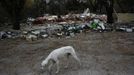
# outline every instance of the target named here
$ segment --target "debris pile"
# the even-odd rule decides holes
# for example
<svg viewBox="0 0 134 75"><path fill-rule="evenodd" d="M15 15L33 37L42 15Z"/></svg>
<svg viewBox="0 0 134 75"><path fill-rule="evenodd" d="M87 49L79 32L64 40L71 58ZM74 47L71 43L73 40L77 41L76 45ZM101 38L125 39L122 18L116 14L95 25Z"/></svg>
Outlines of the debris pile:
<svg viewBox="0 0 134 75"><path fill-rule="evenodd" d="M54 15L44 14L44 16L42 16L35 18L31 18L31 17L27 19L28 25L29 23L34 25L37 24L35 25L39 24L54 23L66 22L69 23L79 23L88 22L95 18L97 18L104 22L105 24L107 20L107 16L104 14L100 14L102 15L98 14L90 13L89 8L87 8L84 12L80 14L70 13L69 13L65 15Z"/></svg>
<svg viewBox="0 0 134 75"><path fill-rule="evenodd" d="M88 22L82 23L78 23L80 24L75 23L69 24L65 23L53 24L44 25L47 26L41 29L40 29L24 30L20 32L6 31L0 31L0 39L3 40L1 39L20 38L25 39L29 41L32 41L40 39L49 38L68 38L75 37L78 33L82 33L89 32L93 30L102 32L105 31L107 30L105 29L108 29L107 25L99 19L94 19L92 20L87 23ZM116 31L132 32L134 31L134 27L131 25L119 25L115 24L117 25L116 27Z"/></svg>
<svg viewBox="0 0 134 75"><path fill-rule="evenodd" d="M108 17L104 14L100 15L92 13L90 13L88 8L81 14L76 14L70 13L66 15L52 15L46 14L42 17L32 18L31 17L27 19L27 25L29 25L31 27L36 26L34 25L38 26L38 24L42 24L42 26L45 26L37 29L24 30L19 33L15 32L5 31L0 31L0 39L13 38L21 37L22 38L27 40L32 41L45 38L52 37L56 38L60 38L64 37L65 38L76 37L74 36L78 34L76 33L83 33L91 31L97 31L101 32L111 30L109 31L113 30L113 26L115 26L115 25L111 26L106 24L107 18ZM134 31L134 27L131 25L125 24L127 25L122 25L116 24L115 31L121 31L132 32Z"/></svg>
<svg viewBox="0 0 134 75"><path fill-rule="evenodd" d="M16 32L8 31L0 31L0 37L1 41L3 39L8 39L12 38L12 39L20 37L19 36L20 32Z"/></svg>
<svg viewBox="0 0 134 75"><path fill-rule="evenodd" d="M116 31L131 32L133 32L134 30L134 24L132 23L115 23L116 27Z"/></svg>

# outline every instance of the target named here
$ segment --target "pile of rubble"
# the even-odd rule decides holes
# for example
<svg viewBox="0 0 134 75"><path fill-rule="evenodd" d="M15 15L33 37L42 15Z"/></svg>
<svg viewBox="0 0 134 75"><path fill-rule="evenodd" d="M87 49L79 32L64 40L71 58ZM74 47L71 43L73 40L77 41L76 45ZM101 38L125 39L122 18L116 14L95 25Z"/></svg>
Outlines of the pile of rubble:
<svg viewBox="0 0 134 75"><path fill-rule="evenodd" d="M134 23L115 23L116 27L116 31L131 32L133 32L134 30Z"/></svg>
<svg viewBox="0 0 134 75"><path fill-rule="evenodd" d="M54 23L65 22L70 23L74 23L72 22L79 23L88 22L95 18L97 18L104 22L105 24L107 20L107 16L104 14L99 15L99 14L90 13L89 8L87 8L83 13L79 14L71 13L66 14L68 15L54 15L44 14L44 16L36 17L38 18L33 18L29 17L27 20L27 22L30 26L31 24L35 25L39 24Z"/></svg>
<svg viewBox="0 0 134 75"><path fill-rule="evenodd" d="M50 38L48 37L55 38L68 38L73 37L79 33L83 33L88 32L94 30L92 31L97 31L101 32L106 31L109 29L110 30L112 30L112 27L111 27L105 23L101 20L97 18L95 18L89 21L90 22L76 23L71 23L63 22L57 23L45 24L44 27L40 27L39 25L40 28L28 30L24 30L20 32L6 31L1 31L0 34L0 39L13 38L22 38L27 40L32 41L45 38ZM129 24L122 24L121 22L121 26L119 22L118 24L116 23L115 22L116 27L116 31L120 31L133 32L134 30L134 26Z"/></svg>
<svg viewBox="0 0 134 75"><path fill-rule="evenodd" d="M49 38L70 38L75 36L79 33L83 33L92 31L93 30L101 32L106 31L108 29L106 24L105 24L99 20L97 19L93 19L95 20L88 22L90 23L86 23L76 24L77 23L71 24L64 24L46 25L48 27L43 27L45 28L41 29L25 30L20 32L6 31L1 31L0 33L0 37L1 41L3 39L7 39L12 38L12 39L16 38L20 38L25 39L29 41L32 41L40 39ZM134 31L134 27L120 26L122 27L118 26L116 27L116 31L121 31L132 32Z"/></svg>
<svg viewBox="0 0 134 75"><path fill-rule="evenodd" d="M111 30L109 31L113 30L113 27L109 25L106 24L107 18L107 16L105 14L101 15L94 14L89 12L89 11L88 7L82 14L74 14L70 13L66 15L57 16L55 15L51 16L47 14L42 17L38 17L34 19L35 18L28 18L27 23L30 27L33 27L35 25L41 28L27 30L27 29L20 32L3 31L0 31L0 39L11 38L17 38L19 37L24 39L34 41L32 40L37 40L41 38L41 39L50 37L59 38L63 38L61 37L68 38L73 37L78 33L82 33L82 32L84 33L90 31L97 31L101 32L109 30ZM120 31L132 32L134 31L134 27L131 25L121 25L115 24L117 25L115 29L115 30ZM41 24L45 27L38 26L38 24Z"/></svg>
<svg viewBox="0 0 134 75"><path fill-rule="evenodd" d="M10 39L10 38L14 39L20 37L19 34L20 36L20 32L7 31L0 31L0 40L4 39L8 39L6 38Z"/></svg>
<svg viewBox="0 0 134 75"><path fill-rule="evenodd" d="M99 19L95 19L93 20L88 23L87 22L83 23L69 23L61 22L57 24L48 24L44 26L47 26L41 29L24 30L21 32L20 33L8 31L1 31L0 34L0 39L11 38L15 38L19 37L24 38L27 40L36 40L40 38L55 37L59 38L63 37L70 38L68 37L73 37L78 33L80 33L88 31L93 29L95 30L100 29L102 32L105 28L103 21L102 23Z"/></svg>

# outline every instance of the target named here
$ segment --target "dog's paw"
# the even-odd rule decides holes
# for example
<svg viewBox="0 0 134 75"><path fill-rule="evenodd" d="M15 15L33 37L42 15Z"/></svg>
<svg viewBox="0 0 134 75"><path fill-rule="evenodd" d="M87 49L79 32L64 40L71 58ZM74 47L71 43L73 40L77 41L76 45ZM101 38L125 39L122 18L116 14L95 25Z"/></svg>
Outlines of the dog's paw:
<svg viewBox="0 0 134 75"><path fill-rule="evenodd" d="M54 72L57 74L60 72L58 71Z"/></svg>
<svg viewBox="0 0 134 75"><path fill-rule="evenodd" d="M41 69L39 72L40 73L44 73L44 70Z"/></svg>

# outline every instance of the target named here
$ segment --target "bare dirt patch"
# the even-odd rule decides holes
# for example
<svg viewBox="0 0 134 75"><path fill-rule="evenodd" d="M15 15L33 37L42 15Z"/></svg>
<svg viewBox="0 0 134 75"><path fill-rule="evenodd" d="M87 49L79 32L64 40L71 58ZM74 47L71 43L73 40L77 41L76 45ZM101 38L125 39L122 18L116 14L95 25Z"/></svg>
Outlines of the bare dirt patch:
<svg viewBox="0 0 134 75"><path fill-rule="evenodd" d="M61 71L58 75L133 75L134 73L134 34L132 33L112 32L96 33L98 32L90 32L86 34L79 34L73 38L68 39L64 38L60 39L54 38L41 39L33 42L28 42L24 40L20 39L13 39L1 40L0 43L0 75L49 75L49 73L47 72L41 72L40 68L40 64L43 59L54 49L64 46L70 45L74 47L76 51L79 58L81 59L82 65L80 68L77 63L72 57L69 61L70 63L69 69L65 69L64 66L65 65L67 61L65 59L61 64ZM55 66L52 73L52 75L57 75L54 73L55 69Z"/></svg>

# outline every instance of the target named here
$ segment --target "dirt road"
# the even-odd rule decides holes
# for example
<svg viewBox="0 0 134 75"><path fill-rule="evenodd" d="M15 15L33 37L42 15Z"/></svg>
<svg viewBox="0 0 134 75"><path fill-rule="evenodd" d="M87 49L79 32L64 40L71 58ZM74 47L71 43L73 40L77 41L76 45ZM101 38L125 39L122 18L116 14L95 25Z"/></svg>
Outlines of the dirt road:
<svg viewBox="0 0 134 75"><path fill-rule="evenodd" d="M82 66L78 66L78 64L72 57L69 61L70 65L66 70L64 67L65 63L66 65L67 60L62 60L61 64L60 62L61 68L60 67L61 70L59 74L56 74L59 75L134 75L134 33L130 33L112 32L103 32L105 33L89 32L91 33L83 34L78 34L76 37L68 39L64 38L60 39L53 38L41 39L37 41L32 42L28 42L24 40L20 39L14 39L0 40L0 75L47 75L51 74L46 71L42 72L40 69L40 64L41 62L52 50L60 47L69 45L74 47L78 56L81 60ZM56 75L55 72L55 66L51 75Z"/></svg>

